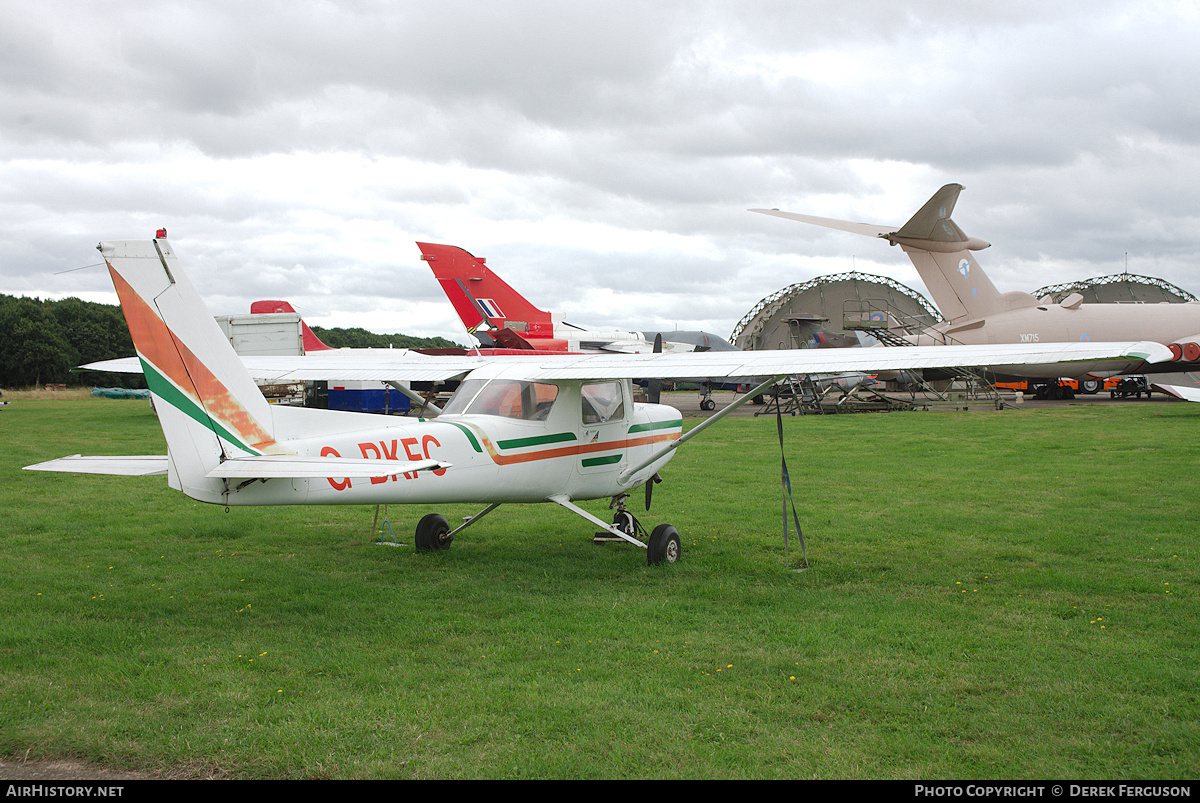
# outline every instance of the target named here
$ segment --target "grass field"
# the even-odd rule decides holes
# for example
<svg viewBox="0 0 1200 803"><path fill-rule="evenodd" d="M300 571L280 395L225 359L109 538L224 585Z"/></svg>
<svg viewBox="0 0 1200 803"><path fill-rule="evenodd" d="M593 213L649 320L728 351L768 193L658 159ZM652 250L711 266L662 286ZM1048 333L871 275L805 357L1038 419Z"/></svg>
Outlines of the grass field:
<svg viewBox="0 0 1200 803"><path fill-rule="evenodd" d="M786 420L787 456L812 568L797 573L798 543L783 556L778 450L773 420L729 419L683 448L666 470L647 523L673 522L685 536L683 563L649 568L641 551L626 545L593 546L584 522L548 506L503 506L441 553L414 554L411 529L425 508L389 509L400 549L372 544L373 507L225 509L197 504L168 489L164 478L115 478L21 472L19 467L66 454L163 453L162 437L147 404L135 401L31 399L0 409L0 607L0 757L63 758L174 777L297 778L1195 778L1200 771L1200 586L1196 439L1200 404L1071 405L1043 410L838 416Z"/></svg>

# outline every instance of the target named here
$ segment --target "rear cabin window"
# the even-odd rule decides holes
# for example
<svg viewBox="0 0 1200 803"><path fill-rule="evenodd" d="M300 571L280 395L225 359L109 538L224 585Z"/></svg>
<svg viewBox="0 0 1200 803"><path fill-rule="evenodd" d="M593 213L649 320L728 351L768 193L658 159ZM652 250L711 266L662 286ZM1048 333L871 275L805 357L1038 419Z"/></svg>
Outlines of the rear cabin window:
<svg viewBox="0 0 1200 803"><path fill-rule="evenodd" d="M586 384L582 388L582 421L584 425L599 424L624 418L624 400L620 381Z"/></svg>

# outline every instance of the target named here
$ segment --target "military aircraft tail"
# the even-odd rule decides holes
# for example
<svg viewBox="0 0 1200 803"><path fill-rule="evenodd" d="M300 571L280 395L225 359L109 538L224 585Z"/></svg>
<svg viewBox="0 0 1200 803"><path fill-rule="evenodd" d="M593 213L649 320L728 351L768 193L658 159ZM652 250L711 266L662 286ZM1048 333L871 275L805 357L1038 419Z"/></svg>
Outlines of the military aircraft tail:
<svg viewBox="0 0 1200 803"><path fill-rule="evenodd" d="M482 258L478 258L463 249L454 246L423 243L417 243L422 253L422 259L427 262L469 333L476 334L477 329L485 324L494 330L513 332L536 348L543 342L555 337L551 314L536 307L489 269Z"/></svg>
<svg viewBox="0 0 1200 803"><path fill-rule="evenodd" d="M102 242L98 247L108 266L168 445L170 485L201 501L220 502L226 490L224 480L206 476L229 458L270 453L275 445L272 413L268 404L212 316L196 312L206 307L180 266L168 241L164 237L146 241Z"/></svg>
<svg viewBox="0 0 1200 803"><path fill-rule="evenodd" d="M963 186L949 183L940 189L902 227L857 223L755 208L751 211L888 240L890 244L899 246L907 253L938 308L950 322L980 318L1006 310L1036 306L1038 302L1029 294L1018 292L1000 293L971 253L989 247L991 243L966 235L950 218Z"/></svg>

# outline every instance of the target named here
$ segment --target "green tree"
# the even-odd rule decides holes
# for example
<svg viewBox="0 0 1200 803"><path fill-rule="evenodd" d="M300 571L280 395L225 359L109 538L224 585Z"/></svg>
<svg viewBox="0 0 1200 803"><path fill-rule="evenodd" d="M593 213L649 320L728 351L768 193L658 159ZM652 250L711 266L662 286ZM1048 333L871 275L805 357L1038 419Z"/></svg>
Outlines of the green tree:
<svg viewBox="0 0 1200 803"><path fill-rule="evenodd" d="M336 327L328 329L312 325L311 330L326 344L334 348L451 348L462 347L456 343L441 337L424 338L398 334L377 334L361 328L346 328Z"/></svg>
<svg viewBox="0 0 1200 803"><path fill-rule="evenodd" d="M133 356L135 351L125 320L119 306L85 301L72 297L55 302L50 302L49 306L72 350L69 368L98 361ZM124 374L71 371L69 384L76 384L124 387L145 387L144 378L139 374Z"/></svg>
<svg viewBox="0 0 1200 803"><path fill-rule="evenodd" d="M47 382L66 382L71 361L72 350L56 319L43 302L34 298L2 296L0 300L0 385L11 387L37 386Z"/></svg>

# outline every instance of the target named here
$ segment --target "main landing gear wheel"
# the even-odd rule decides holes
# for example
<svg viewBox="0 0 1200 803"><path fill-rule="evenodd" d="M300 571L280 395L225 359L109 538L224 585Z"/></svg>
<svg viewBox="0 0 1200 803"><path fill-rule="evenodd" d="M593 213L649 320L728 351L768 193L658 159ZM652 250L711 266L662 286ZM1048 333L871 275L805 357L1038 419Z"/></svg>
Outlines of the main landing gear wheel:
<svg viewBox="0 0 1200 803"><path fill-rule="evenodd" d="M705 411L711 411L715 409L716 405L715 401L711 398L707 398L702 400L700 404L700 408Z"/></svg>
<svg viewBox="0 0 1200 803"><path fill-rule="evenodd" d="M420 551L438 551L448 549L453 538L449 537L450 529L447 519L439 514L428 514L421 519L416 527L415 540L415 550Z"/></svg>
<svg viewBox="0 0 1200 803"><path fill-rule="evenodd" d="M664 563L675 563L681 559L681 540L676 528L668 524L663 524L656 527L652 533L648 542L647 555L648 564L653 565Z"/></svg>
<svg viewBox="0 0 1200 803"><path fill-rule="evenodd" d="M617 529L632 537L639 537L639 525L635 517L622 506L614 515L612 525ZM592 542L597 544L608 543L619 543L625 540L608 531L596 531Z"/></svg>

